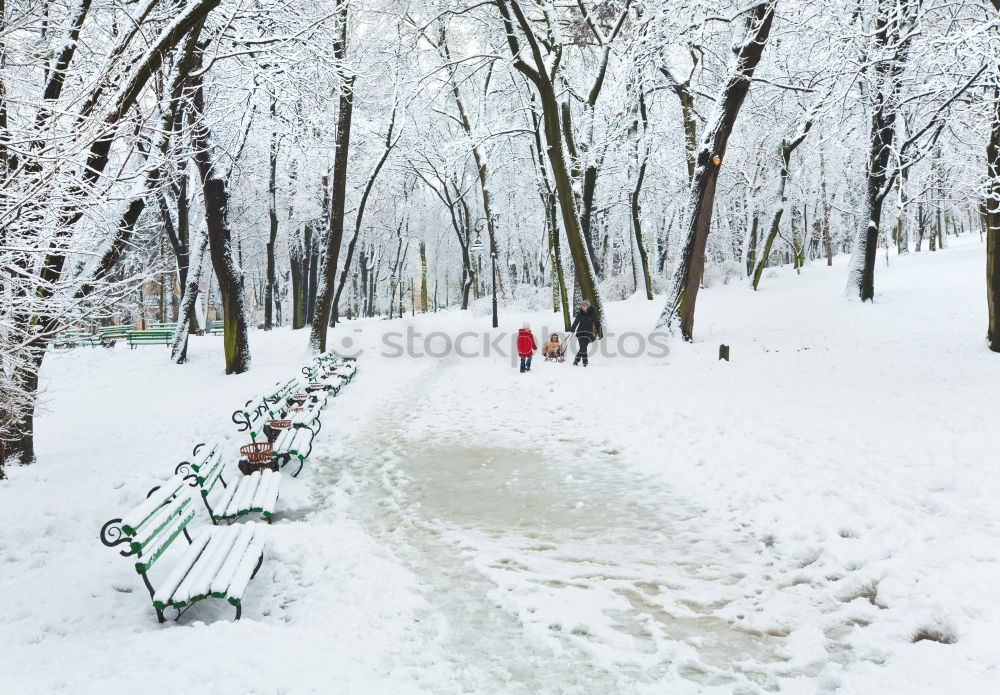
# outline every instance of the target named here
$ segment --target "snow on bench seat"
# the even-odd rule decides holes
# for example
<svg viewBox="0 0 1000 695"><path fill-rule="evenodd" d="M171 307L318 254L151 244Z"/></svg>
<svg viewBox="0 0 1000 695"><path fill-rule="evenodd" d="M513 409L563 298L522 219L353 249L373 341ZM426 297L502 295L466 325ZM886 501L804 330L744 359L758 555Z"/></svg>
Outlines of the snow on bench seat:
<svg viewBox="0 0 1000 695"><path fill-rule="evenodd" d="M293 474L294 478L300 473L304 465L304 461L311 453L314 431L304 427L294 427L283 431L272 444L272 450L275 458L279 459L282 465L289 464L294 457L300 461L299 469Z"/></svg>
<svg viewBox="0 0 1000 695"><path fill-rule="evenodd" d="M349 382L353 377L357 371L355 363L344 363L336 367L331 371L345 379Z"/></svg>
<svg viewBox="0 0 1000 695"><path fill-rule="evenodd" d="M183 475L175 475L152 492L143 503L133 510L122 519L122 528L128 535L135 536L139 528L143 525L162 507L163 503L176 495L179 490L187 486Z"/></svg>
<svg viewBox="0 0 1000 695"><path fill-rule="evenodd" d="M197 601L210 597L225 599L236 608L236 619L241 615L243 598L248 583L262 563L265 543L262 524L251 522L240 525L190 527L199 506L190 487L191 475L174 476L122 519L112 519L101 530L101 541L110 548L125 543L130 549L124 555L135 558L134 568L143 578L160 623L165 621L163 611L170 606L182 612ZM248 496L248 505L259 498L263 503L277 499L276 475L271 471L271 476L257 476L257 484ZM172 492L178 476L184 485ZM130 536L124 534L127 519ZM155 567L158 577L151 577L150 573Z"/></svg>
<svg viewBox="0 0 1000 695"><path fill-rule="evenodd" d="M307 427L311 428L320 424L319 415L319 411L315 409L304 409L301 411L295 412L291 412L287 419L292 423L293 427Z"/></svg>
<svg viewBox="0 0 1000 695"><path fill-rule="evenodd" d="M174 567L166 582L153 595L154 606L161 611L168 606L181 608L208 597L227 599L233 606L239 606L252 573L262 560L264 541L257 524L253 521L242 525L209 527L202 530L194 541ZM244 575L237 570L246 566L251 570Z"/></svg>
<svg viewBox="0 0 1000 695"><path fill-rule="evenodd" d="M227 468L220 446L216 445L197 463L190 464L184 463L177 467L180 472L187 465L195 474L204 501L214 522L233 520L251 513L260 513L270 524L275 508L283 474L267 469L244 476L233 464Z"/></svg>

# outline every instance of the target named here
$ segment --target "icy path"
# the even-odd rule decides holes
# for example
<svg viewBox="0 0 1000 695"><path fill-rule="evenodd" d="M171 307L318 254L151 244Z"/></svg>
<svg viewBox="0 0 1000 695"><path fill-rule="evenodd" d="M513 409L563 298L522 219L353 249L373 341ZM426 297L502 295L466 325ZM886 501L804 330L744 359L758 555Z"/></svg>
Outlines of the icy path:
<svg viewBox="0 0 1000 695"><path fill-rule="evenodd" d="M453 682L441 692L588 693L663 692L655 684L672 683L672 692L748 693L776 689L775 675L798 669L782 651L781 638L740 628L722 615L744 577L740 566L756 560L739 535L704 543L698 510L675 498L667 485L624 468L612 443L596 447L584 436L590 429L570 407L548 415L543 407L518 408L524 398L534 401L566 378L600 378L600 370L573 373L569 365L536 365L533 373L522 377L505 365L471 361L448 361L424 369L404 388L396 390L368 426L343 443L350 467L325 466L330 481L359 491L351 506L375 538L381 538L419 576L428 605L425 620L437 621L446 639L440 650L452 662ZM478 402L496 404L485 428L463 430L463 392Z"/></svg>

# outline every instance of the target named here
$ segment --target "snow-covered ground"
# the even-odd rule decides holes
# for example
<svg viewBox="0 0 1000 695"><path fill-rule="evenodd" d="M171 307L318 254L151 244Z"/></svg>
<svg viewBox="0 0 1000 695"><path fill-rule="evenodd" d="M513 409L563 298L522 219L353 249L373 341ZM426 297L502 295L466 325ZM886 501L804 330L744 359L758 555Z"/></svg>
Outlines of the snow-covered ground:
<svg viewBox="0 0 1000 695"><path fill-rule="evenodd" d="M695 345L672 345L669 357L592 357L589 368L540 362L522 376L502 354L463 357L443 348L465 330L463 352L477 352L489 318L455 311L393 321L355 321L337 330L343 347L362 350L357 378L328 407L316 449L302 476L284 487L262 570L249 587L242 622L230 622L231 610L201 602L176 624L158 625L131 564L98 542L100 525L135 505L199 440L236 439L230 412L306 361L304 332L253 332L254 370L237 378L221 375L218 338L192 338L192 363L180 368L166 362L166 348L80 350L54 355L45 366L50 411L38 422L39 463L15 469L0 491L5 516L0 542L0 692L411 693L988 693L1000 684L1000 468L996 464L1000 359L984 348L983 246L968 236L941 253L910 254L878 268L875 305L844 299L845 264L780 270L755 293L732 285L700 293ZM613 332L648 332L661 306L635 298L611 306ZM504 312L501 329L557 327L555 315ZM437 357L393 356L408 326ZM720 342L732 346L731 362L716 360Z"/></svg>

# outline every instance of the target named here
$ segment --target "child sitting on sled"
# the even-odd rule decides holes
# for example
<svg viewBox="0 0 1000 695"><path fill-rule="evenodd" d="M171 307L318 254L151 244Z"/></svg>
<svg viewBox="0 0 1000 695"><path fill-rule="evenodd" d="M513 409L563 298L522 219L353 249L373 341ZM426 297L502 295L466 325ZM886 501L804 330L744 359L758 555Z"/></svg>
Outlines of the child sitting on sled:
<svg viewBox="0 0 1000 695"><path fill-rule="evenodd" d="M555 360L561 362L565 360L564 348L560 341L559 337L557 333L553 333L543 347L542 353L546 361Z"/></svg>

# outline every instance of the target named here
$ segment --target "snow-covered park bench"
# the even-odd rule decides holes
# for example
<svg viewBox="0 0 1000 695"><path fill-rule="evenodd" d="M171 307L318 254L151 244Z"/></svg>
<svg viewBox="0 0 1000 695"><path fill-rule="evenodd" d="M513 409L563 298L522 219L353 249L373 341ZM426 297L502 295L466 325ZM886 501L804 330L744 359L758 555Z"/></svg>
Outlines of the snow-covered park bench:
<svg viewBox="0 0 1000 695"><path fill-rule="evenodd" d="M325 353L315 357L312 364L305 369L316 369L321 371L325 374L334 373L341 377L344 381L349 382L353 377L356 372L356 360L353 358L347 358L339 356L334 353Z"/></svg>
<svg viewBox="0 0 1000 695"><path fill-rule="evenodd" d="M194 499L195 480L183 474L176 474L159 487L153 489L145 501L121 518L108 521L101 529L100 540L109 547L127 544L121 555L135 558L134 566L149 592L158 621L165 622L164 611L168 608L177 609L177 618L198 601L209 598L223 599L236 608L236 620L241 617L243 597L249 582L262 565L265 542L262 525L254 522L225 526L193 524L202 505ZM155 579L149 574L155 565L157 572Z"/></svg>
<svg viewBox="0 0 1000 695"><path fill-rule="evenodd" d="M334 384L323 381L312 383L293 378L285 382L276 384L274 390L257 400L248 401L244 406L233 413L232 420L238 426L240 431L254 430L261 420L290 419L295 427L309 427L314 433L318 432L321 426L319 414L331 394L336 394L337 390Z"/></svg>
<svg viewBox="0 0 1000 695"><path fill-rule="evenodd" d="M215 445L199 458L199 452L205 444L198 444L193 451L194 462L181 462L175 469L175 473L193 476L197 483L203 501L214 524L223 521L231 522L243 516L258 512L267 522L271 523L278 497L282 474L269 469L258 470L247 476L231 468L227 470L226 458L220 446Z"/></svg>
<svg viewBox="0 0 1000 695"><path fill-rule="evenodd" d="M337 394L344 385L348 383L349 377L345 375L315 364L311 364L303 367L301 371L307 381L314 383L318 382L326 385L327 389Z"/></svg>
<svg viewBox="0 0 1000 695"><path fill-rule="evenodd" d="M310 388L308 384L304 384L294 379L291 388L285 397L279 401L264 399L261 405L262 411L270 421L275 420L288 420L292 428L308 428L315 436L322 427L322 422L320 417L322 410L330 396L330 392L322 389ZM293 398L305 396L305 400L293 400Z"/></svg>
<svg viewBox="0 0 1000 695"><path fill-rule="evenodd" d="M252 444L270 442L272 456L279 466L283 466L295 460L300 463L293 477L297 476L304 466L304 462L311 452L313 439L321 427L320 411L328 396L326 391L320 390L305 393L305 386L298 380L292 379L258 401L250 401L241 409L234 412L232 420L239 426L241 432L247 432Z"/></svg>

